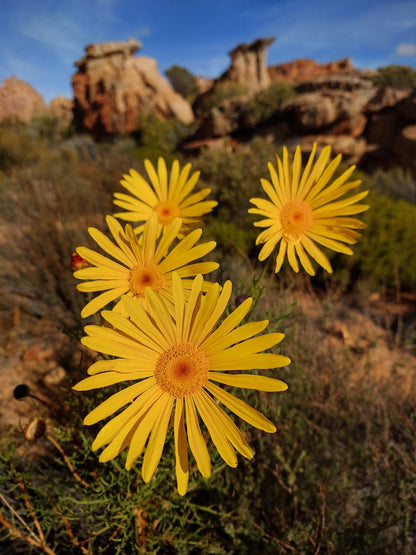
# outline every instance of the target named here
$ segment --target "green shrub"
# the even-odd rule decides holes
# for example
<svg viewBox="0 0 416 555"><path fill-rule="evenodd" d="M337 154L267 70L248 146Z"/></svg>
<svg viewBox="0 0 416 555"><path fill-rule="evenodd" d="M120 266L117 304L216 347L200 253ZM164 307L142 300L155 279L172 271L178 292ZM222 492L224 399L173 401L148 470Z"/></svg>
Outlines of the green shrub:
<svg viewBox="0 0 416 555"><path fill-rule="evenodd" d="M213 93L204 100L202 104L202 111L206 111L214 107L218 107L226 100L234 100L241 99L248 93L247 88L243 85L239 83L231 81L224 81L218 83L215 87Z"/></svg>
<svg viewBox="0 0 416 555"><path fill-rule="evenodd" d="M218 201L217 215L220 220L234 223L238 227L242 228L248 225L249 219L247 212L250 205L249 201L251 197L261 195L263 191L260 184L260 177L267 177L267 161L273 161L276 150L276 146L261 138L255 138L250 144L237 146L233 151L221 150L205 150L195 162L195 169L201 170L201 182L212 189L214 198Z"/></svg>
<svg viewBox="0 0 416 555"><path fill-rule="evenodd" d="M6 172L14 168L34 163L45 151L45 144L37 138L34 133L30 133L27 124L16 122L3 122L0 126L0 171Z"/></svg>
<svg viewBox="0 0 416 555"><path fill-rule="evenodd" d="M416 207L402 200L392 200L384 196L372 193L366 200L371 207L362 217L367 226L358 242L354 247L354 263L358 268L360 278L368 282L374 287L401 289L411 291L416 288L416 237L415 233Z"/></svg>
<svg viewBox="0 0 416 555"><path fill-rule="evenodd" d="M182 95L185 98L192 102L198 94L199 90L197 82L196 77L184 67L174 65L165 71L165 73L175 91Z"/></svg>
<svg viewBox="0 0 416 555"><path fill-rule="evenodd" d="M258 93L256 95L253 99L244 104L242 117L244 124L249 127L254 127L260 122L268 119L275 113L280 106L282 102L296 95L296 92L291 84L282 82L273 82L269 87Z"/></svg>
<svg viewBox="0 0 416 555"><path fill-rule="evenodd" d="M397 89L404 89L416 87L416 72L411 66L397 65L389 65L378 69L378 74L374 76L373 81L376 86L382 88L391 87Z"/></svg>
<svg viewBox="0 0 416 555"><path fill-rule="evenodd" d="M416 204L416 179L409 170L399 167L386 171L378 168L373 174L366 179L366 184L370 189L394 199L402 199L414 204Z"/></svg>
<svg viewBox="0 0 416 555"><path fill-rule="evenodd" d="M145 115L141 115L138 120L137 136L139 147L148 151L153 150L154 154L151 159L170 153L174 152L185 138L190 133L190 129L184 124L178 120L174 119L162 120L157 115L149 113ZM148 152L145 157L149 157Z"/></svg>

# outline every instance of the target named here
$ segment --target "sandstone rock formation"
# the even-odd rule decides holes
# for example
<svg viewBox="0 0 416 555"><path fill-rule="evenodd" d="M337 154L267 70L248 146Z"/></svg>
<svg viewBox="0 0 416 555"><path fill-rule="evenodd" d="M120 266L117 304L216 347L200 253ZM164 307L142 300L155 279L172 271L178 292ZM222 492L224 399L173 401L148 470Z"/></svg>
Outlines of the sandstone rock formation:
<svg viewBox="0 0 416 555"><path fill-rule="evenodd" d="M283 102L267 120L261 122L255 129L244 126L244 105L241 100L225 101L217 108L204 113L200 126L187 145L189 150L200 150L205 147L211 148L219 143L220 139L224 142L249 140L257 134L276 144L287 144L300 143L305 152L312 148L313 141L321 148L326 144L332 145L334 153L341 153L346 163L360 163L362 168L370 171L376 167L390 168L398 165L411 170L416 176L416 90L378 89L373 82L374 71L352 70L345 63L345 72L341 71L342 64L334 62L335 73L304 80L300 74L296 75L300 80L295 87L297 95Z"/></svg>
<svg viewBox="0 0 416 555"><path fill-rule="evenodd" d="M72 100L61 96L57 96L50 101L49 106L49 110L51 114L60 118L68 125L72 122L73 116L73 108L74 104Z"/></svg>
<svg viewBox="0 0 416 555"><path fill-rule="evenodd" d="M175 92L167 81L159 73L156 60L146 57L133 57L133 53L140 49L141 44L132 39L124 42L113 42L88 45L85 49L86 55L75 63L79 69L72 79L74 95L74 123L78 129L87 131L99 136L116 132L121 133L132 132L137 126L137 118L139 114L153 112L164 118L176 117L187 125L193 121L193 114L189 103L180 95Z"/></svg>
<svg viewBox="0 0 416 555"><path fill-rule="evenodd" d="M26 122L30 121L33 116L47 112L47 108L43 98L34 88L24 81L13 76L5 79L0 87L0 121L6 118L11 118Z"/></svg>
<svg viewBox="0 0 416 555"><path fill-rule="evenodd" d="M229 80L240 84L244 86L250 94L255 93L267 87L271 81L266 65L267 51L270 44L274 42L275 38L260 38L251 43L244 43L237 46L229 52L231 59L231 64L227 71L218 80L223 81Z"/></svg>
<svg viewBox="0 0 416 555"><path fill-rule="evenodd" d="M271 81L281 81L295 83L316 78L317 77L349 72L353 70L353 68L350 57L325 64L320 64L311 59L300 59L280 64L272 65L267 68Z"/></svg>
<svg viewBox="0 0 416 555"><path fill-rule="evenodd" d="M276 39L272 38L260 38L251 43L244 43L237 46L229 52L231 59L230 67L218 78L213 80L209 88L204 87L201 91L201 95L196 99L193 106L197 114L204 112L204 106L215 93L217 87L227 82L239 84L245 92L247 98L264 89L271 83L266 64L267 52L268 46Z"/></svg>
<svg viewBox="0 0 416 555"><path fill-rule="evenodd" d="M340 76L334 77L325 78L319 78L313 81L302 83L298 90L303 90L311 92L301 92L295 97L284 102L281 107L281 111L291 117L296 128L302 133L316 132L323 129L332 134L347 134L357 137L363 132L366 121L363 113L369 102L375 95L376 89L369 80Z"/></svg>

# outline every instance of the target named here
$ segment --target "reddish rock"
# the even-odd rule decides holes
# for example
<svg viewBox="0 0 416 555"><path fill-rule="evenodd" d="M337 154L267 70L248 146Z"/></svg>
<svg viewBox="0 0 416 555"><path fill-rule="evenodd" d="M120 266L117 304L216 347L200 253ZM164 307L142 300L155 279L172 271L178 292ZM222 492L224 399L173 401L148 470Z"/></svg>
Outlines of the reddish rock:
<svg viewBox="0 0 416 555"><path fill-rule="evenodd" d="M98 136L116 132L121 133L132 132L137 126L137 118L139 114L152 112L163 118L177 118L187 125L193 121L193 114L190 104L182 96L175 92L166 79L158 72L156 60L145 57L133 57L133 53L140 49L141 44L131 38L129 41L94 44L85 47L86 55L74 64L78 67L78 72L71 78L74 94L74 121L77 128L91 132Z"/></svg>
<svg viewBox="0 0 416 555"><path fill-rule="evenodd" d="M333 74L351 72L353 68L350 57L325 64L319 64L311 59L300 59L280 64L273 65L268 67L269 76L272 81L284 81L294 83L311 79L320 76L325 76Z"/></svg>
<svg viewBox="0 0 416 555"><path fill-rule="evenodd" d="M0 121L6 118L14 118L24 122L28 122L35 116L47 112L47 108L43 98L34 88L24 81L13 76L4 80L0 88Z"/></svg>

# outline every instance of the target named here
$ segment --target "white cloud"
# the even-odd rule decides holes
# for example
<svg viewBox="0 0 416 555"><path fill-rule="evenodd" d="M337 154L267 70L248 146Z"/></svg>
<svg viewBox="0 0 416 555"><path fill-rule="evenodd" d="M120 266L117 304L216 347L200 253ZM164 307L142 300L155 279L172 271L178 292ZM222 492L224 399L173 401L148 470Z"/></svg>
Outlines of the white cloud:
<svg viewBox="0 0 416 555"><path fill-rule="evenodd" d="M402 56L416 56L416 44L408 43L402 43L396 48L395 53Z"/></svg>
<svg viewBox="0 0 416 555"><path fill-rule="evenodd" d="M71 63L78 56L82 53L79 45L85 43L84 30L69 18L63 16L49 15L34 15L21 22L19 29L21 33L27 37L42 43L50 47L51 51L56 53L61 59L67 63Z"/></svg>

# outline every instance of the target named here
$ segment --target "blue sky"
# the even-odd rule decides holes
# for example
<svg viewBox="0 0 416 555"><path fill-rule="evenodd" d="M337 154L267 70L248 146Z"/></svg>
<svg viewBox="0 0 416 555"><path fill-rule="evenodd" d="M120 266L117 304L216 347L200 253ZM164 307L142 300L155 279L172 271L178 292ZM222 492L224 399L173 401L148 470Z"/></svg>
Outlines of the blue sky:
<svg viewBox="0 0 416 555"><path fill-rule="evenodd" d="M409 65L416 68L416 0L146 0L0 0L0 85L4 78L14 75L28 82L42 94L47 102L58 94L72 98L71 77L75 70L73 63L83 56L85 45L94 42L125 40L132 36L142 42L142 49L137 55L151 56L157 60L161 73L174 64L182 65L194 73L208 77L218 77L229 65L228 52L241 42L250 42L256 38L275 36L276 40L269 49L268 60L269 65L301 58L311 58L323 63L350 56L356 68L375 68L391 64Z"/></svg>

